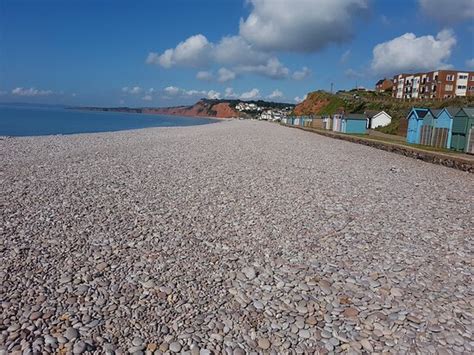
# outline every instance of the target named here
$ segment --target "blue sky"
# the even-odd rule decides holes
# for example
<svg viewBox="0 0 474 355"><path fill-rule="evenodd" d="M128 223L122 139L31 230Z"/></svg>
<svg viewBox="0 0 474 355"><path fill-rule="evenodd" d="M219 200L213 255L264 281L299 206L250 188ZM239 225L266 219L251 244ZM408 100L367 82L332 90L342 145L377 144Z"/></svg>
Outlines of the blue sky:
<svg viewBox="0 0 474 355"><path fill-rule="evenodd" d="M336 90L353 88L356 84L371 88L379 78L401 72L420 71L448 67L474 71L474 1L468 0L165 0L122 1L101 0L0 0L0 102L60 103L73 105L134 106L168 106L193 103L201 97L263 99L296 103L308 92L320 89L329 90L332 82Z"/></svg>

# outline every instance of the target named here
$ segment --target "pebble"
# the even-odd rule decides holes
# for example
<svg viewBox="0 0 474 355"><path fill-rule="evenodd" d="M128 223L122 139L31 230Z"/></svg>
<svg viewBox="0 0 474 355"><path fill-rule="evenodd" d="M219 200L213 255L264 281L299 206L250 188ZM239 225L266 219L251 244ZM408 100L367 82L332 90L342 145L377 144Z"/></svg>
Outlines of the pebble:
<svg viewBox="0 0 474 355"><path fill-rule="evenodd" d="M271 345L269 340L265 338L259 338L258 341L258 347L264 350L266 350L270 348L270 344Z"/></svg>
<svg viewBox="0 0 474 355"><path fill-rule="evenodd" d="M74 354L81 354L86 351L87 346L86 348L86 343L82 341L79 341L74 344L73 351Z"/></svg>
<svg viewBox="0 0 474 355"><path fill-rule="evenodd" d="M72 327L69 327L64 333L64 337L68 339L68 340L72 340L77 338L79 337L79 333L78 330Z"/></svg>
<svg viewBox="0 0 474 355"><path fill-rule="evenodd" d="M252 267L245 267L242 269L242 273L247 277L247 279L251 280L255 278L256 276L256 272L254 268Z"/></svg>
<svg viewBox="0 0 474 355"><path fill-rule="evenodd" d="M176 342L172 342L169 346L169 350L172 352L176 353L180 352L180 351L182 347L180 343Z"/></svg>
<svg viewBox="0 0 474 355"><path fill-rule="evenodd" d="M0 272L1 313L0 352L18 354L54 353L141 354L217 354L394 353L472 353L473 303L469 281L472 277L472 243L466 231L474 229L469 207L474 178L471 174L363 146L265 122L233 120L208 125L147 129L105 133L0 139L2 195L0 252L3 268Z"/></svg>

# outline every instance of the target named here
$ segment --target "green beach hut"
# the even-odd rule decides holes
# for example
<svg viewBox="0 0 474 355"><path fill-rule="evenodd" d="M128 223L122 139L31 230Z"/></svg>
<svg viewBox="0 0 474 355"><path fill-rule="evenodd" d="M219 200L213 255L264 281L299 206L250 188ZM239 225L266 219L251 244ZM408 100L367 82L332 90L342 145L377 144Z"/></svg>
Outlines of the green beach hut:
<svg viewBox="0 0 474 355"><path fill-rule="evenodd" d="M453 121L452 132L451 145L451 149L458 151L466 152L474 154L474 108L461 108L458 113L454 116Z"/></svg>

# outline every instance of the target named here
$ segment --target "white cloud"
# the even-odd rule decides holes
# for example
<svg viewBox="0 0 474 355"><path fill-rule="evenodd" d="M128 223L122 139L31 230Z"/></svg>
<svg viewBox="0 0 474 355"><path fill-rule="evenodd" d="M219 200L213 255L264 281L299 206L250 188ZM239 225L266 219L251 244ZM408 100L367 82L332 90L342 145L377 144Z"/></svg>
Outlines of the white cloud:
<svg viewBox="0 0 474 355"><path fill-rule="evenodd" d="M124 87L122 88L122 92L129 94L137 95L143 92L143 90L142 88L138 86L133 86L135 87Z"/></svg>
<svg viewBox="0 0 474 355"><path fill-rule="evenodd" d="M320 49L331 43L340 43L351 39L353 32L352 25L353 19L368 9L369 0L250 0L253 8L248 18L240 21L240 35L250 43L264 50L273 50L304 52L312 52Z"/></svg>
<svg viewBox="0 0 474 355"><path fill-rule="evenodd" d="M224 82L228 81L233 80L236 78L236 73L226 68L220 68L218 72L218 81L220 82Z"/></svg>
<svg viewBox="0 0 474 355"><path fill-rule="evenodd" d="M172 86L169 86L164 89L164 90L166 94L173 96L178 95L182 90L176 87Z"/></svg>
<svg viewBox="0 0 474 355"><path fill-rule="evenodd" d="M213 76L212 72L206 71L199 71L196 75L196 77L198 80L209 81L213 80Z"/></svg>
<svg viewBox="0 0 474 355"><path fill-rule="evenodd" d="M466 20L470 20L474 18L474 1L470 0L418 0L422 13L433 18L439 22L445 24L454 24Z"/></svg>
<svg viewBox="0 0 474 355"><path fill-rule="evenodd" d="M351 54L351 50L350 49L346 50L341 56L340 59L340 63L345 64L348 60Z"/></svg>
<svg viewBox="0 0 474 355"><path fill-rule="evenodd" d="M236 67L236 71L240 73L253 73L265 76L274 79L286 79L289 75L289 69L282 64L277 58L271 58L265 64L257 65L244 65Z"/></svg>
<svg viewBox="0 0 474 355"><path fill-rule="evenodd" d="M424 70L431 70L449 67L446 61L451 56L451 52L456 43L456 39L452 30L443 30L436 35L436 37L430 35L417 37L412 33L407 33L401 36L375 46L373 50L373 57L371 67L374 72L378 74L393 74L398 72Z"/></svg>
<svg viewBox="0 0 474 355"><path fill-rule="evenodd" d="M252 100L256 99L260 97L260 91L257 89L255 88L247 92L242 93L240 97L240 99L245 100Z"/></svg>
<svg viewBox="0 0 474 355"><path fill-rule="evenodd" d="M257 50L241 37L239 36L230 36L222 38L220 42L215 47L213 55L216 62L225 65L248 65L253 66L263 64L265 64L271 56L267 53Z"/></svg>
<svg viewBox="0 0 474 355"><path fill-rule="evenodd" d="M302 70L298 71L296 71L292 74L292 78L295 80L303 80L307 78L311 75L311 71L309 68L305 67L303 67Z"/></svg>
<svg viewBox="0 0 474 355"><path fill-rule="evenodd" d="M184 41L179 43L176 47L165 50L165 52L160 55L158 53L150 52L145 63L160 65L166 68L170 68L175 65L180 66L200 67L208 63L210 51L212 48L212 44L208 41L206 37L200 34L189 37Z"/></svg>
<svg viewBox="0 0 474 355"><path fill-rule="evenodd" d="M474 58L467 60L466 61L466 66L469 68L474 68Z"/></svg>
<svg viewBox="0 0 474 355"><path fill-rule="evenodd" d="M272 99L277 99L282 98L284 97L283 92L279 91L281 90L275 89L277 90L274 90L271 94L267 96L267 98Z"/></svg>
<svg viewBox="0 0 474 355"><path fill-rule="evenodd" d="M0 96L6 95L7 93L7 91L4 91L0 90Z"/></svg>
<svg viewBox="0 0 474 355"><path fill-rule="evenodd" d="M190 90L186 91L184 90L185 95L190 96L207 96L207 92L205 91L194 90Z"/></svg>
<svg viewBox="0 0 474 355"><path fill-rule="evenodd" d="M269 54L255 49L247 42L239 36L231 36L222 38L220 42L216 44L210 43L204 35L195 35L177 45L176 48L167 50L161 54L155 53L150 53L146 61L149 64L156 64L166 68L170 68L174 66L201 67L208 66L213 63L222 65L231 66L231 68L224 68L220 70L218 80L222 82L235 79L237 73L252 73L276 79L280 79L288 77L289 71L277 58ZM213 76L211 72L205 71L199 71L196 76L199 80L212 80Z"/></svg>
<svg viewBox="0 0 474 355"><path fill-rule="evenodd" d="M300 103L305 100L306 100L307 96L307 94L302 98L301 98L298 96L294 98L294 100L296 103Z"/></svg>
<svg viewBox="0 0 474 355"><path fill-rule="evenodd" d="M233 99L238 97L239 96L238 94L234 92L233 88L231 88L229 87L225 89L224 97Z"/></svg>
<svg viewBox="0 0 474 355"><path fill-rule="evenodd" d="M16 87L18 88L14 88L11 92L12 95L21 96L33 97L42 96L48 96L53 94L55 93L51 90L42 90L34 88L30 88Z"/></svg>
<svg viewBox="0 0 474 355"><path fill-rule="evenodd" d="M210 90L207 94L208 99L220 99L221 94L219 92L212 90Z"/></svg>
<svg viewBox="0 0 474 355"><path fill-rule="evenodd" d="M153 99L151 95L144 95L146 96L142 97L142 100L147 101L152 101L152 99Z"/></svg>

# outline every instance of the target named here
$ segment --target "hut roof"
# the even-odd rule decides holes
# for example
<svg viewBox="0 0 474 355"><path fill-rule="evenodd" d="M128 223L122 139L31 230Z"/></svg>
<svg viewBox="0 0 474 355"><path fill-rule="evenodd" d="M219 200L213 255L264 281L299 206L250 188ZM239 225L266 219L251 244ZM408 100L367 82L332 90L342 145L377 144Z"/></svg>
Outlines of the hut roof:
<svg viewBox="0 0 474 355"><path fill-rule="evenodd" d="M438 117L438 115L444 110L442 109L432 109L430 110L432 114L434 117Z"/></svg>
<svg viewBox="0 0 474 355"><path fill-rule="evenodd" d="M448 112L451 117L453 117L459 112L460 108L461 107L447 107L445 108L447 112Z"/></svg>
<svg viewBox="0 0 474 355"><path fill-rule="evenodd" d="M415 111L416 113L419 118L423 118L428 114L429 110L423 109L415 109Z"/></svg>
<svg viewBox="0 0 474 355"><path fill-rule="evenodd" d="M368 118L372 118L373 117L379 113L383 111L375 110L366 110L365 113Z"/></svg>
<svg viewBox="0 0 474 355"><path fill-rule="evenodd" d="M353 114L348 114L344 117L347 119L366 120L367 116L364 114L357 114L351 113Z"/></svg>
<svg viewBox="0 0 474 355"><path fill-rule="evenodd" d="M461 109L469 118L474 118L474 108L472 107L465 107Z"/></svg>

